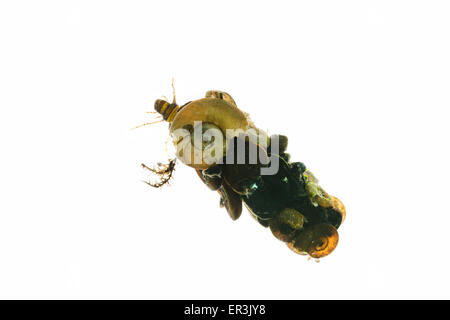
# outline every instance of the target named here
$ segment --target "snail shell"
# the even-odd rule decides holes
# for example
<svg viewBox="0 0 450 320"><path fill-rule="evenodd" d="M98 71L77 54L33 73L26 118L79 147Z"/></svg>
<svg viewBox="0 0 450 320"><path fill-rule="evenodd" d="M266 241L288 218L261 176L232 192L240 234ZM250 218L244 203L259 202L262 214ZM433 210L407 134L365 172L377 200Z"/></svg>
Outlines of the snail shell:
<svg viewBox="0 0 450 320"><path fill-rule="evenodd" d="M286 208L281 211L279 215L271 220L269 224L270 229L275 237L280 240L284 242L289 242L293 240L297 231L303 228L304 220L304 216L298 211L294 209L290 208Z"/></svg>
<svg viewBox="0 0 450 320"><path fill-rule="evenodd" d="M318 205L324 208L332 207L332 200L330 195L319 185L316 177L307 169L303 174L306 184L306 190L311 201L316 207Z"/></svg>
<svg viewBox="0 0 450 320"><path fill-rule="evenodd" d="M331 196L332 202L332 208L340 213L342 217L341 223L344 222L346 215L346 210L344 205L337 197L333 196Z"/></svg>
<svg viewBox="0 0 450 320"><path fill-rule="evenodd" d="M249 126L246 115L241 110L224 100L215 98L204 98L191 102L181 109L174 118L170 126L170 133L177 151L177 156L181 161L187 165L201 170L206 169L215 164L225 156L229 139L237 135L237 134L226 135L231 132L226 130L238 130L233 132L246 131ZM195 141L195 132L201 132L201 142Z"/></svg>
<svg viewBox="0 0 450 320"><path fill-rule="evenodd" d="M291 246L293 250L298 253L300 252L309 254L312 258L320 258L329 255L336 247L338 243L339 237L338 233L335 227L329 224L325 223L320 224L316 225L305 228L293 241Z"/></svg>

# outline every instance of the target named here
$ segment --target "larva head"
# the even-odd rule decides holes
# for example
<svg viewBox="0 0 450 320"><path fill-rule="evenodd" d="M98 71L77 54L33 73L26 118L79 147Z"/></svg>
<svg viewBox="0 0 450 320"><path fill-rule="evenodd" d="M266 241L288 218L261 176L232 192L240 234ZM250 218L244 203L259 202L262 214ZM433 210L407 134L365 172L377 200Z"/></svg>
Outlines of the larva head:
<svg viewBox="0 0 450 320"><path fill-rule="evenodd" d="M155 102L154 107L155 111L159 113L163 118L165 120L169 122L171 122L175 116L179 109L179 107L175 102L171 103L167 101L161 99L157 99Z"/></svg>

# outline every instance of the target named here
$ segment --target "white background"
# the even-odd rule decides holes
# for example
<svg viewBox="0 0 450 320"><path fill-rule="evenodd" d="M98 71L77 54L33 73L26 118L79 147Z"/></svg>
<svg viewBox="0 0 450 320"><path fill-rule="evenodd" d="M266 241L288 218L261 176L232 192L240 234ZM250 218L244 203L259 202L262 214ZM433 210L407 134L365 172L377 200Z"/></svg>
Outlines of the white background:
<svg viewBox="0 0 450 320"><path fill-rule="evenodd" d="M449 298L449 165L450 5L444 1L1 1L0 12L0 298L105 298L145 299L182 298L310 299L317 298ZM175 77L178 103L201 98L208 89L227 90L260 128L290 137L289 151L293 160L302 161L314 172L328 192L339 197L347 207L347 219L340 229L339 248L318 263L293 253L246 213L234 223L219 206L219 195L203 185L192 169L179 164L172 185L156 191L140 181L149 177L139 166L168 160L163 146L168 136L167 123L134 130L129 129L152 119L153 101L164 95L171 99L171 76Z"/></svg>

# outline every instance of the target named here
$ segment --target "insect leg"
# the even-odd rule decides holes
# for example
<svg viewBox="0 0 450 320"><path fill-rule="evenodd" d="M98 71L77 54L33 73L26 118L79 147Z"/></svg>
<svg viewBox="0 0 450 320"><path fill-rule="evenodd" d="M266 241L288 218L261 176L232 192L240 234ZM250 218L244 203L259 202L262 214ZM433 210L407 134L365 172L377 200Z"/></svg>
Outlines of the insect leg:
<svg viewBox="0 0 450 320"><path fill-rule="evenodd" d="M171 86L172 84L173 94L173 102L171 103L176 104L176 97L174 83L174 79L172 76L172 82Z"/></svg>
<svg viewBox="0 0 450 320"><path fill-rule="evenodd" d="M170 179L172 178L173 172L175 169L176 159L171 159L168 164L163 164L165 165L158 164L158 168L151 168L145 165L146 164L141 164L142 167L150 171L158 176L159 180L158 182L154 183L143 181L147 184L153 187L158 188L163 186L164 184L169 183Z"/></svg>
<svg viewBox="0 0 450 320"><path fill-rule="evenodd" d="M162 119L160 120L159 120L152 122L142 124L131 129L136 129L141 127L153 124L159 123L165 121Z"/></svg>

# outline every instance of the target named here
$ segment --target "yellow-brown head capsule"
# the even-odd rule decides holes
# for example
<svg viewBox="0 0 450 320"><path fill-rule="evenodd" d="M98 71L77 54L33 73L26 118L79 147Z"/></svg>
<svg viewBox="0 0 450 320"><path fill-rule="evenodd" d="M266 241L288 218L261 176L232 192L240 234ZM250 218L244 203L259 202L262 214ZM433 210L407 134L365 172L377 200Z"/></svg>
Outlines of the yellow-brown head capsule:
<svg viewBox="0 0 450 320"><path fill-rule="evenodd" d="M155 101L154 108L163 118L164 120L168 122L172 122L173 119L177 113L180 109L180 106L174 102L170 103L164 100L160 99L159 99Z"/></svg>

